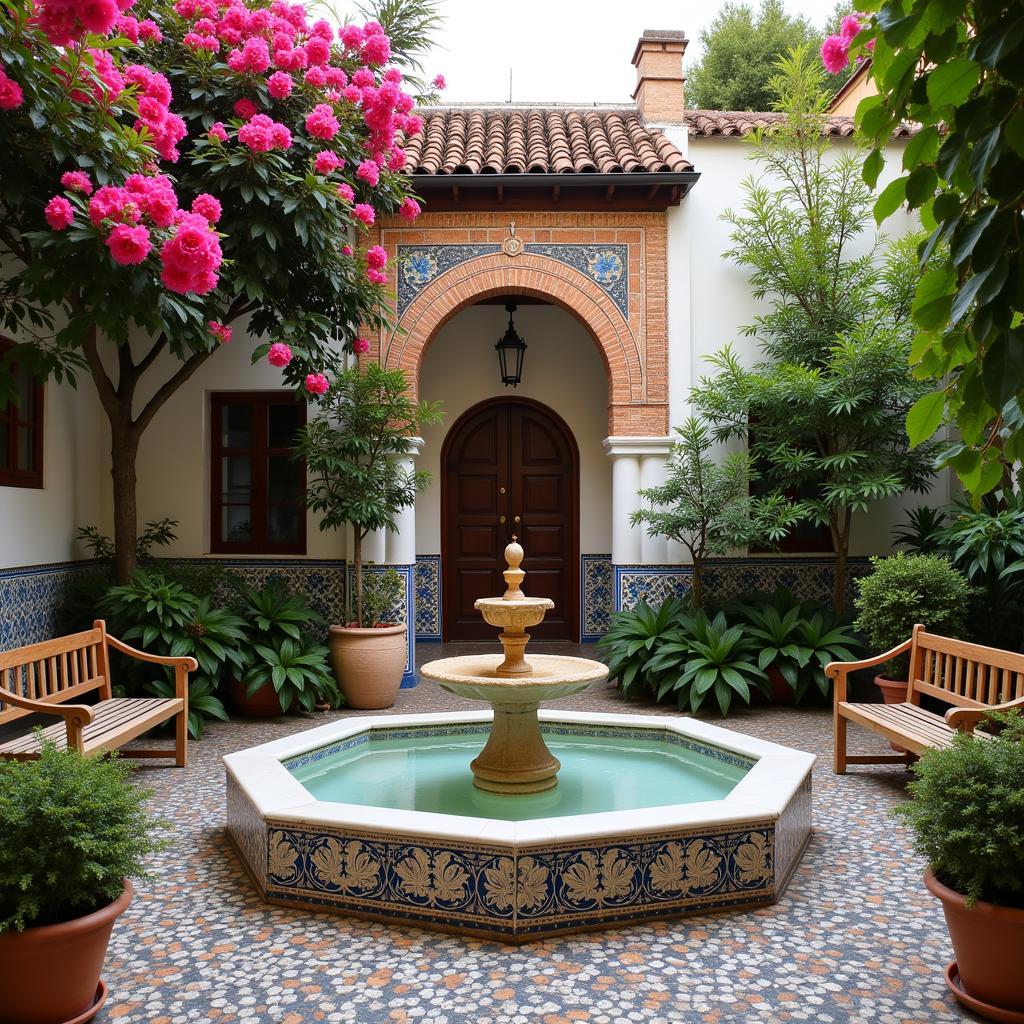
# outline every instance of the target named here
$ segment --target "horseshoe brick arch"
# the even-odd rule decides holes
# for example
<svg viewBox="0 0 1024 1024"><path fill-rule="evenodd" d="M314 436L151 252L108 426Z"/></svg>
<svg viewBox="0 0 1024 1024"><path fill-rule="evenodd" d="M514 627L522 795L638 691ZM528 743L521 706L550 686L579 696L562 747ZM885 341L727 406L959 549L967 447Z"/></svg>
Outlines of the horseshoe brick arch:
<svg viewBox="0 0 1024 1024"><path fill-rule="evenodd" d="M377 338L382 365L405 368L415 387L424 355L437 331L456 313L478 301L507 293L542 298L573 313L587 328L602 356L608 376L609 434L621 436L662 436L668 429L667 379L666 234L664 214L494 213L468 210L465 214L424 214L413 228L384 223L378 241L388 250L391 285L397 297L392 329ZM507 247L517 254L509 255L503 246L512 236L521 244Z"/></svg>

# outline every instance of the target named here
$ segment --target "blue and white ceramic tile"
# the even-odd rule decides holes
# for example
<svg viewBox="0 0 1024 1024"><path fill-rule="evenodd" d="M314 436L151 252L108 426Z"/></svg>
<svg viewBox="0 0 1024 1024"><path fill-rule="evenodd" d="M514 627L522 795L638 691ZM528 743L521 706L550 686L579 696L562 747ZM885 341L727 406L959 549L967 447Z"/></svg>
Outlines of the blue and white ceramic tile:
<svg viewBox="0 0 1024 1024"><path fill-rule="evenodd" d="M501 251L501 246L497 244L461 245L398 245L397 250L397 309L400 317L419 293L438 276L471 259Z"/></svg>
<svg viewBox="0 0 1024 1024"><path fill-rule="evenodd" d="M6 650L50 639L58 633L60 607L64 600L65 588L74 575L92 567L92 562L66 562L0 570L0 650Z"/></svg>
<svg viewBox="0 0 1024 1024"><path fill-rule="evenodd" d="M417 641L430 642L439 642L441 638L442 613L441 604L441 559L439 554L417 555L414 573L415 613L415 633Z"/></svg>
<svg viewBox="0 0 1024 1024"><path fill-rule="evenodd" d="M581 558L581 598L580 602L581 616L581 642L593 642L605 634L610 626L610 618L614 603L614 581L611 558L609 554L583 554Z"/></svg>
<svg viewBox="0 0 1024 1024"><path fill-rule="evenodd" d="M397 624L407 625L407 659L402 682L402 689L408 689L416 686L416 678L414 669L415 659L415 564L398 564L376 563L363 566L363 574L381 574L393 569L398 573L402 581L402 591L395 605L389 612L389 618ZM354 592L354 567L350 564L348 568L348 585Z"/></svg>
<svg viewBox="0 0 1024 1024"><path fill-rule="evenodd" d="M629 247L625 244L555 244L527 243L524 248L530 254L543 255L574 268L594 280L609 296L625 317L629 311L628 269Z"/></svg>

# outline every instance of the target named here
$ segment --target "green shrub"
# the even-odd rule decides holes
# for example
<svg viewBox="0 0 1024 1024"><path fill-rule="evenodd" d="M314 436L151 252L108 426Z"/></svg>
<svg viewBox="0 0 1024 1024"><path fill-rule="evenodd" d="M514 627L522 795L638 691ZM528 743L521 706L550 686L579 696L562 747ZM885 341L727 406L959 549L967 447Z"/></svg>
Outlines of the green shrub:
<svg viewBox="0 0 1024 1024"><path fill-rule="evenodd" d="M656 608L642 601L634 608L615 612L612 616L609 631L598 641L598 649L605 656L610 678L618 681L621 692L627 700L650 692L645 668L654 653L661 638L674 629L689 606L686 598L669 598Z"/></svg>
<svg viewBox="0 0 1024 1024"><path fill-rule="evenodd" d="M125 878L145 878L144 859L165 845L154 834L165 823L149 818L144 806L151 793L130 784L131 767L114 757L84 757L75 752L59 752L52 743L45 743L38 761L20 762L0 760L0 932L58 923L90 913L119 897Z"/></svg>
<svg viewBox="0 0 1024 1024"><path fill-rule="evenodd" d="M969 905L982 901L1012 907L1024 907L1024 719L1014 714L993 715L1002 725L1002 732L993 740L959 735L948 748L927 750L911 769L916 778L908 787L911 799L893 810L906 821L914 832L914 848L926 859L939 881L965 896Z"/></svg>
<svg viewBox="0 0 1024 1024"><path fill-rule="evenodd" d="M858 581L859 594L855 601L859 614L855 625L869 640L876 654L889 649L910 637L914 624L921 623L931 632L955 636L963 629L973 591L966 577L941 556L918 554L908 555L901 552L893 556L872 558L873 572ZM908 659L904 656L886 664L884 672L894 678L905 678Z"/></svg>
<svg viewBox="0 0 1024 1024"><path fill-rule="evenodd" d="M373 627L393 623L396 611L402 600L402 578L395 569L390 568L383 572L375 571L364 572L362 582L363 627Z"/></svg>

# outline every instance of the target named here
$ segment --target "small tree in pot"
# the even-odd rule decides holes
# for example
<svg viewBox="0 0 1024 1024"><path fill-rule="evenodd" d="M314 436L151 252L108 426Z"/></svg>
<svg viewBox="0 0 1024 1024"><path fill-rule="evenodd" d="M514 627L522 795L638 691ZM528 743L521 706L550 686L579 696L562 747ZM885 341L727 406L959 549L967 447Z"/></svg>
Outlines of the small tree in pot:
<svg viewBox="0 0 1024 1024"><path fill-rule="evenodd" d="M410 395L404 370L384 370L377 363L355 366L338 375L322 402L323 414L304 427L295 456L305 460L311 479L307 489L307 506L319 514L321 530L353 527L354 615L350 598L348 612L353 618L344 626L330 627L331 660L348 705L357 708L387 707L395 700L405 662L405 625L374 627L365 617L363 581L363 544L368 534L380 530L395 530L397 512L415 503L417 493L428 485L431 475L406 468L398 460L412 452L412 438L423 426L441 421L440 404L415 401ZM388 670L371 652L390 652ZM397 678L393 672L400 644L402 655Z"/></svg>
<svg viewBox="0 0 1024 1024"><path fill-rule="evenodd" d="M163 823L148 817L144 806L151 793L129 783L131 769L117 758L85 757L74 751L64 752L46 742L37 761L0 761L0 1019L21 1024L60 1024L98 1010L107 994L99 979L112 926L129 905L133 892L130 878L144 877L144 859L164 845L154 834Z"/></svg>
<svg viewBox="0 0 1024 1024"><path fill-rule="evenodd" d="M1024 1013L1024 979L1020 967L1024 960L1024 718L1010 713L992 715L1002 730L994 739L959 734L948 747L926 751L912 768L916 778L908 787L911 799L894 810L913 829L915 849L928 860L929 869L924 880L928 888L942 903L956 959L946 970L947 983L958 1000L982 1015L997 1020L1019 1019Z"/></svg>

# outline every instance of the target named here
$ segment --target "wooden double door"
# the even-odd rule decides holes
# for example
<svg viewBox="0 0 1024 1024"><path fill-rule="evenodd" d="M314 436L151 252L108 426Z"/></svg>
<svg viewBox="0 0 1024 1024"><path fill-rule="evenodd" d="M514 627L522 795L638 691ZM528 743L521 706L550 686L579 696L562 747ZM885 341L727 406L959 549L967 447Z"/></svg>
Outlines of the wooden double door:
<svg viewBox="0 0 1024 1024"><path fill-rule="evenodd" d="M442 455L442 526L443 632L445 641L496 641L496 628L486 625L472 605L481 596L500 596L504 591L504 548L516 535L526 552L524 592L529 596L550 597L556 605L541 625L529 631L537 639L578 640L578 547L579 495L577 446L567 426L551 409L529 400L501 398L482 403L468 410L450 430Z"/></svg>

